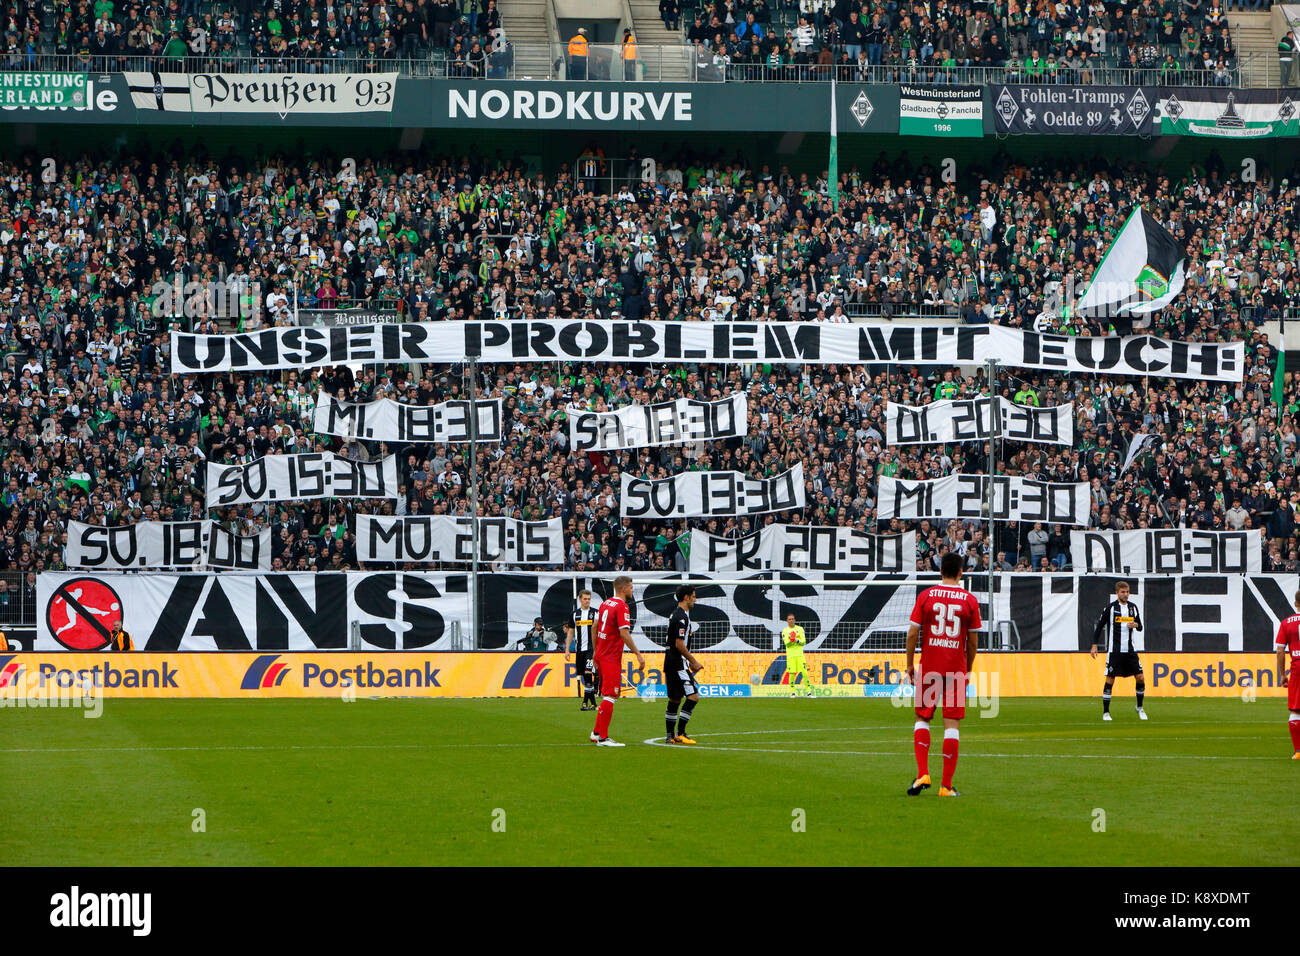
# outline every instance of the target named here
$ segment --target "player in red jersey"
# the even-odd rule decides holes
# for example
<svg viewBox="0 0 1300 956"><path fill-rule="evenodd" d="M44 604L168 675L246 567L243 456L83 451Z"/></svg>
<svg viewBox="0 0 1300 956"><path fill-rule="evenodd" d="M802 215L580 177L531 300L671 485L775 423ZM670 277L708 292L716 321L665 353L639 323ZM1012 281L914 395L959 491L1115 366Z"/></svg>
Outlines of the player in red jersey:
<svg viewBox="0 0 1300 956"><path fill-rule="evenodd" d="M907 674L915 689L914 749L917 763L917 776L906 792L912 797L929 788L928 759L930 744L930 722L938 705L942 705L944 722L943 773L939 796L961 796L951 785L959 750L959 722L964 717L967 682L976 655L977 639L975 632L982 624L978 601L961 583L963 560L960 555L950 552L942 556L940 569L943 583L926 589L919 594L911 616L907 640ZM916 644L922 634L920 679L913 668Z"/></svg>
<svg viewBox="0 0 1300 956"><path fill-rule="evenodd" d="M1300 760L1300 665L1300 599L1300 591L1294 595L1293 602L1297 613L1286 618L1280 624L1275 641L1275 648L1277 652L1278 684L1288 688L1289 729L1293 745L1293 760ZM1290 674L1288 678L1285 665L1288 656L1291 660Z"/></svg>
<svg viewBox="0 0 1300 956"><path fill-rule="evenodd" d="M636 648L631 636L630 610L627 603L634 591L631 577L619 576L614 581L614 597L602 601L597 613L597 642L593 658L603 699L598 708L595 727L589 739L599 746L616 747L625 746L607 737L615 701L619 697L622 681L622 655L624 645L635 654L640 667L645 668L644 658Z"/></svg>

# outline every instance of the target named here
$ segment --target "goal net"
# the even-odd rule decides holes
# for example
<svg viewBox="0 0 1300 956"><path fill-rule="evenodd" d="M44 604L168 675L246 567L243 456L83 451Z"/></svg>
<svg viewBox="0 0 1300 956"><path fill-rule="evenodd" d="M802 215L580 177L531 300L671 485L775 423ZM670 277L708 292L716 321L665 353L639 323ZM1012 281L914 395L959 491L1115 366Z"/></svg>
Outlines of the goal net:
<svg viewBox="0 0 1300 956"><path fill-rule="evenodd" d="M780 633L790 612L806 634L807 649L828 651L903 650L910 617L918 591L939 579L901 578L851 582L817 579L794 580L714 579L689 581L696 586L696 603L691 613L693 627L692 650L731 651L781 651ZM668 620L676 606L675 592L682 579L633 577L633 635L639 649L652 650L666 646ZM612 593L612 577L595 579L574 578L574 597L583 587L593 590L593 605Z"/></svg>

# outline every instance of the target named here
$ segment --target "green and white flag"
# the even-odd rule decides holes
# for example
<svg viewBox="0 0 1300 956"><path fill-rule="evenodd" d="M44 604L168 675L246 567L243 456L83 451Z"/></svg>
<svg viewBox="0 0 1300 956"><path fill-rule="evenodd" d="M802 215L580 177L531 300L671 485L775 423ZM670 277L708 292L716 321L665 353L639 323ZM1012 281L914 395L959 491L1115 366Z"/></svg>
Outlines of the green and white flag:
<svg viewBox="0 0 1300 956"><path fill-rule="evenodd" d="M1295 90L1277 89L1238 89L1207 87L1162 90L1158 101L1159 133L1166 135L1179 135L1233 139L1256 139L1300 135L1300 109L1291 97Z"/></svg>
<svg viewBox="0 0 1300 956"><path fill-rule="evenodd" d="M828 164L828 189L834 211L838 214L840 201L838 167L838 147L837 142L838 132L836 92L837 88L835 78L832 74L831 91L830 128L830 138Z"/></svg>
<svg viewBox="0 0 1300 956"><path fill-rule="evenodd" d="M1285 407L1285 393L1284 389L1285 367L1285 350L1282 336L1279 336L1279 341L1272 390L1272 400L1275 406L1278 420L1282 419Z"/></svg>
<svg viewBox="0 0 1300 956"><path fill-rule="evenodd" d="M1133 212L1108 250L1077 306L1076 313L1088 316L1111 316L1152 313L1165 306L1177 296L1184 284L1185 249L1146 209L1139 208Z"/></svg>

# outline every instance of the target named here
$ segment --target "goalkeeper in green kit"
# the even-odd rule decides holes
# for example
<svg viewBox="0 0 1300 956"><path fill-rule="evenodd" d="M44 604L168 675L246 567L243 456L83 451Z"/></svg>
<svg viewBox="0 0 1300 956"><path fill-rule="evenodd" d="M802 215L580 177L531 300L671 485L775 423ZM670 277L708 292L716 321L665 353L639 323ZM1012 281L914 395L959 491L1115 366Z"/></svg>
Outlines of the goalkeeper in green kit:
<svg viewBox="0 0 1300 956"><path fill-rule="evenodd" d="M786 655L786 669L792 697L797 696L796 683L798 676L802 675L807 692L806 696L811 697L815 696L812 686L811 674L807 667L804 655L804 648L807 639L803 628L795 624L795 614L791 612L786 615L786 627L780 632Z"/></svg>

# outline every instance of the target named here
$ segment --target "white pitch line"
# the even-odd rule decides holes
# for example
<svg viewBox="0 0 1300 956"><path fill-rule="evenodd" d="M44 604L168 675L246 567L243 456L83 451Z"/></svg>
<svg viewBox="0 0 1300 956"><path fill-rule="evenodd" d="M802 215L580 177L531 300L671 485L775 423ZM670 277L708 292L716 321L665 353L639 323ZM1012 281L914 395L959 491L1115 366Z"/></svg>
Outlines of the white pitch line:
<svg viewBox="0 0 1300 956"><path fill-rule="evenodd" d="M964 755L970 758L1007 758L1116 759L1217 760L1280 760L1285 758L1258 756L1194 755L1139 755L1117 754L1047 754L1043 753L1023 754L989 753L978 751L969 751ZM725 747L706 745L697 745L692 747L673 747L672 749L727 751L746 753L771 753L839 756L912 757L912 751L865 751L847 750L825 751L793 749L734 747ZM663 738L648 738L643 743L654 746L668 747Z"/></svg>
<svg viewBox="0 0 1300 956"><path fill-rule="evenodd" d="M279 751L340 750L423 750L465 748L555 748L591 746L591 743L464 743L368 745L277 745L273 746L245 745L115 747L96 748L92 747L64 748L0 748L0 754L100 753L135 752Z"/></svg>

